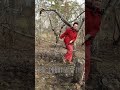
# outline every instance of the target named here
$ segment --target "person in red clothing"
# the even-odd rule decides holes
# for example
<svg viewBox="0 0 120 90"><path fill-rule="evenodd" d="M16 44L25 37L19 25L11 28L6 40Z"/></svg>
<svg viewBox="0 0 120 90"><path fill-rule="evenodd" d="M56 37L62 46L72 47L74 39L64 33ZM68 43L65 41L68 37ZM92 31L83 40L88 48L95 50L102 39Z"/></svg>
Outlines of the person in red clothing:
<svg viewBox="0 0 120 90"><path fill-rule="evenodd" d="M73 46L75 41L77 37L78 24L76 21L73 25L73 27L70 27L66 29L66 30L60 37L62 40L64 37L64 41L67 51L67 52L64 57L63 61L64 61L65 64L67 60L70 64L74 62L72 62L73 52Z"/></svg>
<svg viewBox="0 0 120 90"><path fill-rule="evenodd" d="M88 0L86 1L85 10L85 81L87 81L89 77L88 78L90 71L90 66L91 52L91 44L97 33L99 31L101 19L101 15L99 7L100 3L100 1L99 0L95 1L97 0Z"/></svg>

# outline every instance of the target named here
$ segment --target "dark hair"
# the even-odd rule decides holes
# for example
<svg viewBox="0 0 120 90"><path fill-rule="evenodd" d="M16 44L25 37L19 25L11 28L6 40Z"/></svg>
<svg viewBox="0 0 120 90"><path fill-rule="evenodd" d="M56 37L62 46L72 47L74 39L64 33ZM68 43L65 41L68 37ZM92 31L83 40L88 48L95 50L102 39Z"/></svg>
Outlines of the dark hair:
<svg viewBox="0 0 120 90"><path fill-rule="evenodd" d="M73 25L73 27L76 23L78 26L78 22L74 22Z"/></svg>

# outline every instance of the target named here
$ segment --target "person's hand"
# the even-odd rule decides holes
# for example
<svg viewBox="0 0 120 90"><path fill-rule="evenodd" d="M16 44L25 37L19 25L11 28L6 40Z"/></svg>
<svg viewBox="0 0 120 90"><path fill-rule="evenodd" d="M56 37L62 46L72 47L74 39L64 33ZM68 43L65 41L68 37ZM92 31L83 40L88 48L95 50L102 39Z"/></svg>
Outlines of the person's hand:
<svg viewBox="0 0 120 90"><path fill-rule="evenodd" d="M70 43L73 43L73 40L71 40Z"/></svg>

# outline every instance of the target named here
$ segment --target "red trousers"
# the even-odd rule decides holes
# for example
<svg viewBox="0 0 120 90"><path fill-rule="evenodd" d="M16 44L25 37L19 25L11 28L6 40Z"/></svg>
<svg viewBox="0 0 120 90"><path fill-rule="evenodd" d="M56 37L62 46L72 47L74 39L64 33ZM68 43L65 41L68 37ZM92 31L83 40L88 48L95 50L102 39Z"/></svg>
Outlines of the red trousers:
<svg viewBox="0 0 120 90"><path fill-rule="evenodd" d="M65 57L66 60L70 62L72 62L73 52L73 44L70 44L66 45L67 52L64 57Z"/></svg>
<svg viewBox="0 0 120 90"><path fill-rule="evenodd" d="M91 45L85 45L85 81L87 81L89 77L90 69L90 65L91 53Z"/></svg>

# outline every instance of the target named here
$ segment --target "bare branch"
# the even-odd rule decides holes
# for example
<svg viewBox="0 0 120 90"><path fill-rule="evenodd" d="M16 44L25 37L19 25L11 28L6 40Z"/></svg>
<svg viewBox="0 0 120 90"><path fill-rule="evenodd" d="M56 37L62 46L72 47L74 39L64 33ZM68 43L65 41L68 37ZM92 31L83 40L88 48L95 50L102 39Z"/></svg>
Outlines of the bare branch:
<svg viewBox="0 0 120 90"><path fill-rule="evenodd" d="M74 20L68 22L71 23L77 20L85 11L84 11L80 13ZM61 27L61 30L65 25L64 23Z"/></svg>
<svg viewBox="0 0 120 90"><path fill-rule="evenodd" d="M52 9L47 10L43 9L41 9L40 12L41 15L43 13L41 12L48 11L52 11L56 13L60 18L67 26L72 27L69 23L68 21L67 23L67 19L66 21L63 16L57 11Z"/></svg>
<svg viewBox="0 0 120 90"><path fill-rule="evenodd" d="M85 20L85 18L83 18L80 26L78 30L80 30L83 25L83 24Z"/></svg>

